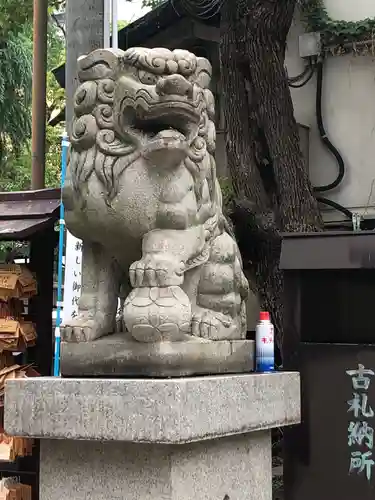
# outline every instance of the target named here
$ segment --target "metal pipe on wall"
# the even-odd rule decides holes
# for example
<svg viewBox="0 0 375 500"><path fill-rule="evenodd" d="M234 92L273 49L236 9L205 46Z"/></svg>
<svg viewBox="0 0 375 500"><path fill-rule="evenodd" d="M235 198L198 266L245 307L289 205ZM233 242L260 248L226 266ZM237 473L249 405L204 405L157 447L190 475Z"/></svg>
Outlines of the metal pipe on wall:
<svg viewBox="0 0 375 500"><path fill-rule="evenodd" d="M48 13L48 0L34 0L33 5L34 9L33 20L33 67L32 90L32 178L31 185L32 189L41 189L45 187L45 172L46 130L46 83L47 61L47 35Z"/></svg>

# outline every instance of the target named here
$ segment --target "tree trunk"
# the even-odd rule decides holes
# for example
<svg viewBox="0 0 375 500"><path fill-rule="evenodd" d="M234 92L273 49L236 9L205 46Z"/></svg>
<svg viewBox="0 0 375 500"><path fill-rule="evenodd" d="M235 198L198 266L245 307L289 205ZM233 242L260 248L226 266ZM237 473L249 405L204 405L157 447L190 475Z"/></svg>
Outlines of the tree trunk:
<svg viewBox="0 0 375 500"><path fill-rule="evenodd" d="M322 226L318 205L314 196L299 144L299 132L294 116L293 107L284 66L286 39L293 17L296 0L226 0L222 7L220 44L228 161L235 194L232 218L252 288L257 293L263 307L271 313L280 344L282 328L282 300L283 278L279 266L281 232L310 231L320 230Z"/></svg>

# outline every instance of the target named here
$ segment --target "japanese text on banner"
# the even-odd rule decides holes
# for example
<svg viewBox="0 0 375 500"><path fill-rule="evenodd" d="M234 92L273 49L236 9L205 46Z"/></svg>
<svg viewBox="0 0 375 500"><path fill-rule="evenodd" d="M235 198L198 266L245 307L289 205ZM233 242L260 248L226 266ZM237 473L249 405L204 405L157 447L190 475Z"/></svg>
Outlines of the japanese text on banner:
<svg viewBox="0 0 375 500"><path fill-rule="evenodd" d="M76 238L67 230L66 245L65 270L64 289L63 312L63 316L65 321L71 318L75 318L78 313L78 304L81 293L82 283L82 241Z"/></svg>

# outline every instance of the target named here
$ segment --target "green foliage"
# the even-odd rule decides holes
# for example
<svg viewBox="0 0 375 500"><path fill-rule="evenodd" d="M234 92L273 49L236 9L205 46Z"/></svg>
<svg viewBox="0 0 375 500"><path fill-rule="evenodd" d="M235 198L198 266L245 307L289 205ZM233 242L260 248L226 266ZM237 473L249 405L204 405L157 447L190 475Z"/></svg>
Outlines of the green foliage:
<svg viewBox="0 0 375 500"><path fill-rule="evenodd" d="M19 191L31 189L31 148L29 142L17 157L13 157L7 162L3 166L0 177L0 191ZM61 176L61 168L60 164L61 160L61 136L63 131L61 127L55 127L47 126L46 133L46 162L45 181L46 187L59 187Z"/></svg>
<svg viewBox="0 0 375 500"><path fill-rule="evenodd" d="M307 23L310 30L315 31L320 31L322 35L324 44L327 45L339 44L347 42L354 42L367 39L373 39L375 34L375 19L367 18L360 21L351 21L335 20L330 17L324 5L323 0L302 0L301 3L303 16Z"/></svg>
<svg viewBox="0 0 375 500"><path fill-rule="evenodd" d="M153 9L157 7L161 4L165 2L165 0L143 0L143 6L145 7L149 7Z"/></svg>
<svg viewBox="0 0 375 500"><path fill-rule="evenodd" d="M33 0L2 0L0 10L0 175L0 190L4 187L10 188L14 187L10 181L13 177L12 159L21 154L23 147L30 138L31 130L31 117L30 113L32 78L32 28Z"/></svg>
<svg viewBox="0 0 375 500"><path fill-rule="evenodd" d="M32 22L33 10L33 0L1 0L0 7L0 40L3 42L7 40L10 34L14 35L21 31L24 31L24 27Z"/></svg>
<svg viewBox="0 0 375 500"><path fill-rule="evenodd" d="M118 23L118 31L119 31L124 28L128 25L128 22L124 20L119 20Z"/></svg>
<svg viewBox="0 0 375 500"><path fill-rule="evenodd" d="M31 150L30 131L31 109L31 94L28 101L24 101L24 109L25 119L24 128L19 128L18 137L22 140L17 149L11 146L9 138L6 142L7 153L0 167L0 191L15 191L29 189L31 181ZM56 113L64 107L65 96L64 91L57 83L51 71L65 61L65 41L60 34L60 31L52 22L49 27L47 42L48 46L47 101L47 123L53 113ZM57 187L60 183L60 163L62 126L51 127L47 125L46 134L46 187ZM30 28L24 38L30 49L27 60L29 73L29 79L20 86L24 92L31 92L32 56L32 33ZM2 105L5 109L4 113L0 111L0 128L3 117L9 107L9 119L13 128L19 121L14 119L15 115L10 113L16 102L13 98L11 102L1 99L1 85L0 87L0 110ZM0 82L4 75L0 68Z"/></svg>
<svg viewBox="0 0 375 500"><path fill-rule="evenodd" d="M50 120L53 113L60 110L64 107L65 99L65 92L58 83L52 72L53 69L65 63L65 39L61 36L60 31L54 24L50 24L48 32L47 42L48 46L47 71L47 95L46 99L47 103L47 122Z"/></svg>
<svg viewBox="0 0 375 500"><path fill-rule="evenodd" d="M65 39L62 38L60 30L53 24L49 28L48 38L47 85L47 124L53 114L57 113L65 107L65 91L60 87L51 71L65 62ZM63 123L54 127L47 125L46 132L46 171L45 182L47 187L56 187L60 185L61 173L61 138L63 131Z"/></svg>
<svg viewBox="0 0 375 500"><path fill-rule="evenodd" d="M12 262L14 258L25 258L29 257L30 253L29 244L26 242L21 242L9 241L0 243L0 262Z"/></svg>
<svg viewBox="0 0 375 500"><path fill-rule="evenodd" d="M30 115L32 77L32 51L31 30L29 26L26 26L23 31L17 33L9 32L7 40L0 47L0 165L6 161L9 155L18 155L25 141L30 137L31 130Z"/></svg>
<svg viewBox="0 0 375 500"><path fill-rule="evenodd" d="M49 14L51 14L55 12L61 12L65 11L66 7L66 1L64 0L49 0L49 4L48 9Z"/></svg>
<svg viewBox="0 0 375 500"><path fill-rule="evenodd" d="M26 147L17 157L13 157L3 164L1 168L0 183L0 191L18 191L30 189L31 177L31 169L30 150Z"/></svg>
<svg viewBox="0 0 375 500"><path fill-rule="evenodd" d="M222 177L218 179L221 188L223 200L223 204L224 210L227 210L233 200L235 196L233 185L230 178L226 177Z"/></svg>

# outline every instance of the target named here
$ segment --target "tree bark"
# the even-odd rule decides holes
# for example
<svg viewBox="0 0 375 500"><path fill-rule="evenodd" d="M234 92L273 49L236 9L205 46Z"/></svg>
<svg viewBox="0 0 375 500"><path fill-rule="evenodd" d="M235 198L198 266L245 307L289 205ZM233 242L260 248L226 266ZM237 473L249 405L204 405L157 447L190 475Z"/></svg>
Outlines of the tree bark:
<svg viewBox="0 0 375 500"><path fill-rule="evenodd" d="M282 232L304 232L321 230L322 222L317 202L314 196L300 148L298 127L296 123L286 73L284 68L286 40L295 9L296 0L227 0L223 3L221 18L221 41L220 45L228 162L236 199L231 214L238 240L252 288L259 296L262 306L271 313L280 345L282 328L282 302L283 278L279 265Z"/></svg>

